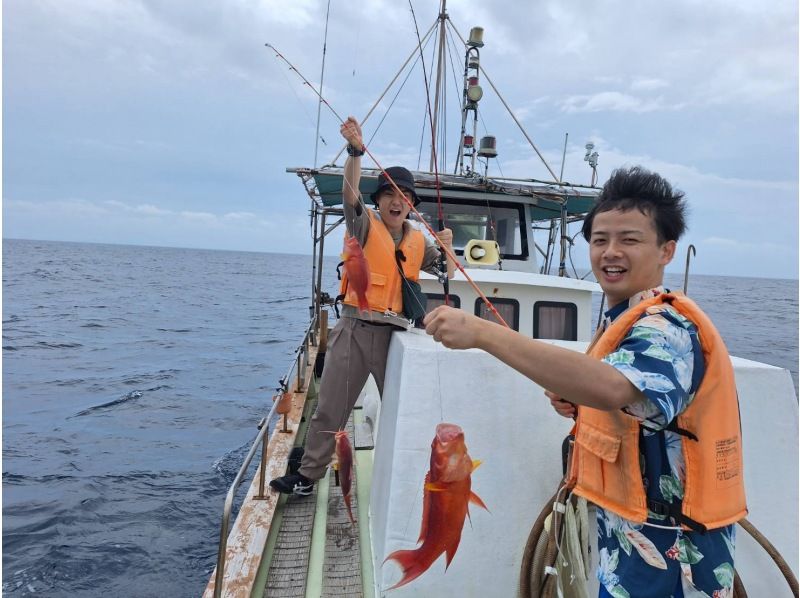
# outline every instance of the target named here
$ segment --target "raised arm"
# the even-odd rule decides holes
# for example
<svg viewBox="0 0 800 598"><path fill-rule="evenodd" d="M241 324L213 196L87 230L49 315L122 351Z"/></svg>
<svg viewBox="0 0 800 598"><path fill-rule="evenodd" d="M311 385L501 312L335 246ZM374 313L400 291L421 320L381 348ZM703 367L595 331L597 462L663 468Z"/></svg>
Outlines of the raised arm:
<svg viewBox="0 0 800 598"><path fill-rule="evenodd" d="M356 156L348 155L344 168L343 191L343 197L345 202L354 207L359 203L359 187L361 172L361 156ZM341 125L340 132L347 142L353 147L360 150L363 146L363 141L361 128L355 117L349 116L345 122Z"/></svg>

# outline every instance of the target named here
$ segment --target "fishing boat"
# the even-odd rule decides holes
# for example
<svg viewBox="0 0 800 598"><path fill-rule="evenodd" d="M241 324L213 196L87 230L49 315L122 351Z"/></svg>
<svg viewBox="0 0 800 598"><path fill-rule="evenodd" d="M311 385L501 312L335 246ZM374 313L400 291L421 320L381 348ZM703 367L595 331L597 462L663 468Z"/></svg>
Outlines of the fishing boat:
<svg viewBox="0 0 800 598"><path fill-rule="evenodd" d="M328 165L286 169L299 178L310 201L312 239L311 300L308 324L256 437L224 502L217 564L203 596L443 596L517 596L523 552L537 514L547 503L562 478L561 446L572 424L554 412L539 386L481 350L449 351L419 329L393 334L382 398L371 378L365 386L347 428L354 445L353 528L345 507L334 466L307 497L278 495L266 483L290 469L314 411L337 289L323 289L324 256L341 250L328 236L343 223L341 151ZM570 270L570 225L581 221L597 197L596 175L597 155L587 144L588 184L567 183L545 162L550 178L513 178L494 175L493 165L498 152L494 137L477 138L478 113L485 83L495 89L482 64L482 29L476 27L463 37L448 16L444 0L435 23L411 45L413 50L393 82L428 44L440 44L436 62L443 69L445 42L458 39L457 50L464 59L458 92L461 127L455 166L450 172L433 146L430 169L413 173L421 201L419 211L430 226L443 220L454 232L453 247L463 269L445 287L436 276L421 274L429 310L445 302L489 319L500 317L518 332L577 351L585 351L593 331L592 298L601 288ZM749 519L797 574L798 402L788 370L732 356L740 402ZM470 454L484 463L472 476L472 485L490 510L474 509L449 568L442 557L414 582L390 591L402 576L399 567L384 559L395 550L415 547L422 517L422 490L435 428L442 421L457 423L464 431ZM754 596L791 596L783 576L759 544L740 531L735 566L746 588ZM380 169L363 169L360 190L365 197L375 190ZM247 478L254 460L258 464L234 521L231 516L238 488ZM596 556L590 556L589 595L597 595ZM430 130L437 131L440 92L437 86ZM443 86L448 77L438 74L436 82ZM541 154L520 125L534 152ZM368 125L372 109L361 122Z"/></svg>

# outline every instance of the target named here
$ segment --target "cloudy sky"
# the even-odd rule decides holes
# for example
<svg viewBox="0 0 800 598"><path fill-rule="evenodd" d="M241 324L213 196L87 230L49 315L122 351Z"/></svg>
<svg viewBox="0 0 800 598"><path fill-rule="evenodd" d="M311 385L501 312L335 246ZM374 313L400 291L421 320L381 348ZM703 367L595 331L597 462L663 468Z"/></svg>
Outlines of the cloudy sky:
<svg viewBox="0 0 800 598"><path fill-rule="evenodd" d="M310 253L307 195L285 167L314 165L317 99L263 44L270 41L309 79L319 84L327 0L7 0L3 1L3 237ZM570 134L564 179L583 184L590 180L583 147L590 140L598 151L601 182L617 166L639 164L660 172L686 193L691 206L690 229L672 271L681 271L688 242L698 247L692 271L709 274L798 278L798 8L795 0L677 0L673 1L449 0L448 11L455 29L465 36L473 25L485 27L482 65L555 171L559 171L565 132ZM339 114L363 117L415 47L416 41L409 3L395 0L331 0L323 94ZM421 70L416 67L369 147L382 164L428 165L420 153L424 108ZM486 83L480 129L498 137L498 166L504 175L545 178L548 174ZM337 118L323 109L317 164L329 162L340 149ZM413 0L420 31L424 33L435 20L438 2ZM393 98L396 86L364 128L371 136ZM463 69L463 53L452 50L458 70ZM576 262L584 263L585 243L577 247ZM457 126L452 123L451 151Z"/></svg>

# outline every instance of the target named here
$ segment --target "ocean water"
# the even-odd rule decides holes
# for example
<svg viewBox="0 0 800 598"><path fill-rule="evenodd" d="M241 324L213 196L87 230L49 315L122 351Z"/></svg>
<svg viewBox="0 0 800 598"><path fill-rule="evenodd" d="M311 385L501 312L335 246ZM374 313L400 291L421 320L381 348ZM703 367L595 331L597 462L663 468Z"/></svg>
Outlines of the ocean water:
<svg viewBox="0 0 800 598"><path fill-rule="evenodd" d="M199 596L214 568L223 498L257 431L255 425L268 411L278 380L285 374L308 319L311 258L307 256L13 240L3 242L3 596ZM790 369L797 386L798 366L798 281L692 276L688 291L713 318L733 354ZM324 271L324 290L335 292L334 266ZM668 287L682 288L683 277L667 276Z"/></svg>

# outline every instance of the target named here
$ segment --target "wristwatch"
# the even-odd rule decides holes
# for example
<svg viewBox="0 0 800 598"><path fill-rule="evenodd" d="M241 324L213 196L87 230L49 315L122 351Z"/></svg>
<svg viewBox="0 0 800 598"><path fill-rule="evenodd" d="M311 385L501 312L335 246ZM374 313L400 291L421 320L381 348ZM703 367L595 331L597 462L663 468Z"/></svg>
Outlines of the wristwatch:
<svg viewBox="0 0 800 598"><path fill-rule="evenodd" d="M350 156L355 157L360 157L364 155L365 151L364 145L359 149L348 143L347 148L347 152Z"/></svg>

